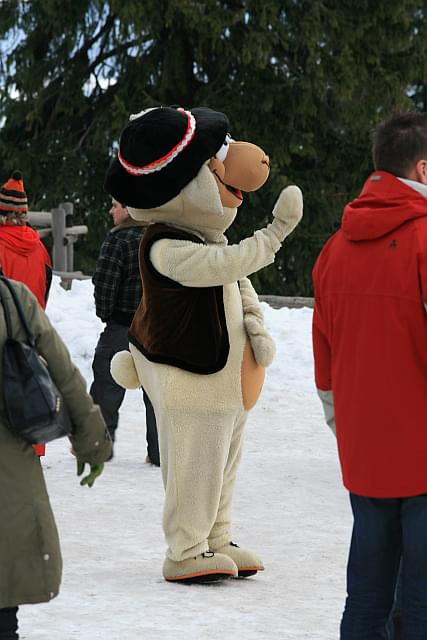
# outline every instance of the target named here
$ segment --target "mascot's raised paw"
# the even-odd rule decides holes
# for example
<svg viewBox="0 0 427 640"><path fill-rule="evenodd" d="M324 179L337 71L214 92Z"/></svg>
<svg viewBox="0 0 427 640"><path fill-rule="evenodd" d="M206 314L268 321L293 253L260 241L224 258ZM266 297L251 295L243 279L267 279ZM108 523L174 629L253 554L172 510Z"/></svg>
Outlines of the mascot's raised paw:
<svg viewBox="0 0 427 640"><path fill-rule="evenodd" d="M126 389L135 389L141 386L141 384L138 378L134 363L133 357L129 351L122 351L115 354L112 358L110 368L112 376L116 383Z"/></svg>
<svg viewBox="0 0 427 640"><path fill-rule="evenodd" d="M282 190L273 209L273 216L286 224L286 235L290 234L298 224L302 218L303 212L303 200L302 193L299 187L295 185L291 185Z"/></svg>

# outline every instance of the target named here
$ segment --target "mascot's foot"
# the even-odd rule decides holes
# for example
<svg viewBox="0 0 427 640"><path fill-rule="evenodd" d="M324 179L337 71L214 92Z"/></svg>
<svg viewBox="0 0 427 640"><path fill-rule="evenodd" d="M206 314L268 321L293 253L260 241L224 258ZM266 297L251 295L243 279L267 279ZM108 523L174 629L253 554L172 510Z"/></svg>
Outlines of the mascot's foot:
<svg viewBox="0 0 427 640"><path fill-rule="evenodd" d="M194 558L190 558L179 562L175 562L166 557L163 567L163 575L166 581L178 582L186 584L195 583L208 583L226 579L233 577L237 577L238 573L237 566L231 558L223 554L209 551Z"/></svg>
<svg viewBox="0 0 427 640"><path fill-rule="evenodd" d="M264 567L260 558L250 551L239 547L235 542L231 542L215 550L215 554L217 553L224 554L231 558L237 566L238 570L238 577L241 578L248 577L254 575L259 571L263 571Z"/></svg>

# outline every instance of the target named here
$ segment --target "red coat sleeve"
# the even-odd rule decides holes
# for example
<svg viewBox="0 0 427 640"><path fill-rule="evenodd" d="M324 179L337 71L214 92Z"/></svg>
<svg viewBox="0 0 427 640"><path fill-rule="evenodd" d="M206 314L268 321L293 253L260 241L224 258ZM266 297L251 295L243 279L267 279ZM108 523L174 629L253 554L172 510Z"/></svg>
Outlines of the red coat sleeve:
<svg viewBox="0 0 427 640"><path fill-rule="evenodd" d="M419 261L419 267L420 281L422 300L425 306L427 312L427 251L421 255Z"/></svg>
<svg viewBox="0 0 427 640"><path fill-rule="evenodd" d="M321 304L319 300L315 299L312 330L314 365L316 387L321 390L326 391L332 389L331 372L331 354L330 345L326 333L321 312Z"/></svg>

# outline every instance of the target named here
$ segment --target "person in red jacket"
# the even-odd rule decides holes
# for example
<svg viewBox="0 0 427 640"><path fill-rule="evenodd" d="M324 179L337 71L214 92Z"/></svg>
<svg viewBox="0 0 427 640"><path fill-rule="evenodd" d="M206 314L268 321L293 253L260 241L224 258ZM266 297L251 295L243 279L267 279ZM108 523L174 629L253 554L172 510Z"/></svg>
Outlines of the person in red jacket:
<svg viewBox="0 0 427 640"><path fill-rule="evenodd" d="M389 638L386 630L391 615L400 560L402 556L402 636L407 640L426 638L427 631L427 113L409 112L394 115L378 125L373 134L373 156L375 171L368 178L359 196L345 207L340 230L332 236L323 248L313 268L315 303L313 322L313 342L316 385L323 403L326 420L336 433L344 485L349 490L354 522L347 569L347 599L341 623L341 640Z"/></svg>
<svg viewBox="0 0 427 640"><path fill-rule="evenodd" d="M23 183L21 171L14 171L10 179L0 188L0 262L2 271L6 277L22 282L27 285L37 299L42 308L45 309L51 281L52 265L50 257L37 232L27 225L28 202Z"/></svg>
<svg viewBox="0 0 427 640"><path fill-rule="evenodd" d="M37 232L27 225L28 203L21 172L15 170L11 177L0 189L0 270L8 278L22 282L29 288L36 297L41 307L45 309L52 277L52 263L49 255ZM40 456L45 455L45 445L34 445L35 452Z"/></svg>

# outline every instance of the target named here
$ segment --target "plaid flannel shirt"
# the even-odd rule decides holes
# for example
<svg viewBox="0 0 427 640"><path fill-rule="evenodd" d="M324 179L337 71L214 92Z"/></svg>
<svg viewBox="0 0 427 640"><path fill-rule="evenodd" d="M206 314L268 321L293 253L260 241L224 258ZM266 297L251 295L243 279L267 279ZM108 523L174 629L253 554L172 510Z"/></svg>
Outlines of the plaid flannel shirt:
<svg viewBox="0 0 427 640"><path fill-rule="evenodd" d="M139 244L145 228L140 226L132 227L116 228L111 230L102 244L93 279L96 314L104 322L113 321L130 326L134 314L139 304L142 294L142 286L139 269Z"/></svg>

